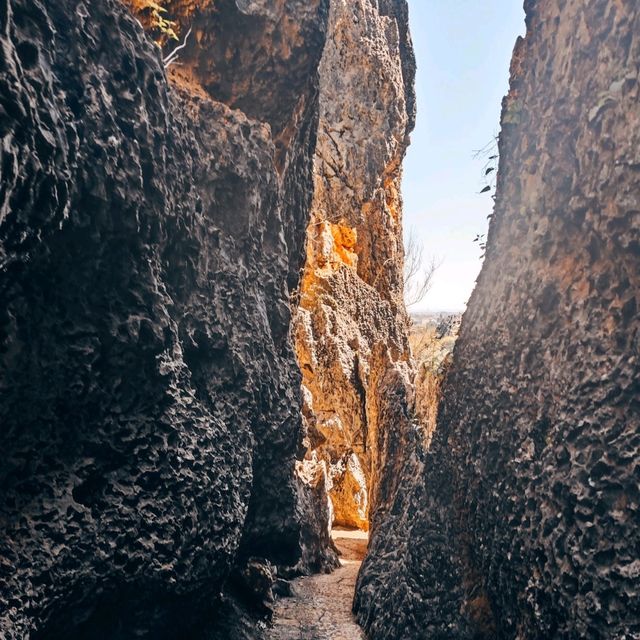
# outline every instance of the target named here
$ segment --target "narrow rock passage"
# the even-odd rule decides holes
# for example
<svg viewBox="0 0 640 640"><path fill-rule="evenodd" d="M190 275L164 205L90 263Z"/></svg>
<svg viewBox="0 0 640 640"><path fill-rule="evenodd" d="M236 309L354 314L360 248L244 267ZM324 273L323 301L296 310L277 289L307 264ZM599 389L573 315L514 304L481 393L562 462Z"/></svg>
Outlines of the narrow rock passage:
<svg viewBox="0 0 640 640"><path fill-rule="evenodd" d="M361 562L366 552L368 536L365 531L333 530L332 536L341 554L341 567L331 574L323 574L299 578L293 582L294 592L293 597L280 599L276 605L272 628L266 633L268 640L364 640L364 636L351 611L356 579Z"/></svg>

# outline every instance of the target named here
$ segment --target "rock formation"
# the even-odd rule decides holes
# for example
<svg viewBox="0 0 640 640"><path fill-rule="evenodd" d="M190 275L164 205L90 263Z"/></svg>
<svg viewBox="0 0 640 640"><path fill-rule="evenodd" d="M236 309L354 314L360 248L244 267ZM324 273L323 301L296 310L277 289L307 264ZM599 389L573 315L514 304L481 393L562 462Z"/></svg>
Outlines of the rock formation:
<svg viewBox="0 0 640 640"><path fill-rule="evenodd" d="M330 485L339 520L348 522L359 491L361 526L392 492L374 470L405 438L409 373L401 274L400 164L413 122L413 64L405 1L283 0L102 0L0 0L0 447L0 636L12 639L240 638L257 633L242 607L266 612L273 582L296 573L331 569L337 560L328 535ZM175 46L165 33L156 47L157 24L148 13L163 5L183 46L177 63L165 70L162 58ZM292 305L295 312L295 341L305 389L293 348Z"/></svg>
<svg viewBox="0 0 640 640"><path fill-rule="evenodd" d="M301 473L326 478L337 524L367 529L370 516L382 505L378 497L379 478L376 471L398 429L398 412L405 425L410 370L406 315L403 300L400 168L414 121L414 60L409 34L406 2L386 0L382 2L333 0L330 5L328 38L320 66L320 123L314 165L314 190L308 234L306 263L300 289L295 332L297 354L303 376L307 454Z"/></svg>
<svg viewBox="0 0 640 640"><path fill-rule="evenodd" d="M400 491L388 516L376 530L359 579L356 606L358 617L373 638L630 639L640 637L640 512L639 508L640 390L638 295L640 288L640 9L636 2L543 0L526 2L527 34L514 51L510 92L503 105L497 201L489 233L485 263L464 318L447 381L435 436L427 453L418 448L407 461Z"/></svg>
<svg viewBox="0 0 640 640"><path fill-rule="evenodd" d="M333 565L334 553L318 544L302 506L315 503L314 493L299 487L292 471L301 440L300 377L290 338L289 291L298 285L312 193L312 164L318 121L318 66L325 39L327 11L324 1L203 3L194 13L194 2L181 3L180 25L194 28L171 87L158 50L126 7L116 0L0 0L0 129L2 134L0 208L0 634L4 638L175 638L216 619L216 601L226 579L236 571L240 581L256 561L302 570Z"/></svg>
<svg viewBox="0 0 640 640"><path fill-rule="evenodd" d="M497 200L483 270L463 321L429 449L411 417L411 369L402 296L400 167L414 119L413 61L405 0L167 0L164 4L185 46L168 72L141 13L149 0L0 0L0 636L17 639L248 638L259 633L245 610L268 614L273 585L286 592L283 576L331 569L337 562L328 534L329 521L372 528L371 548L360 574L355 609L372 638L630 639L640 637L639 419L640 129L640 9L629 0L526 0L528 34L514 52L510 92L503 105Z"/></svg>

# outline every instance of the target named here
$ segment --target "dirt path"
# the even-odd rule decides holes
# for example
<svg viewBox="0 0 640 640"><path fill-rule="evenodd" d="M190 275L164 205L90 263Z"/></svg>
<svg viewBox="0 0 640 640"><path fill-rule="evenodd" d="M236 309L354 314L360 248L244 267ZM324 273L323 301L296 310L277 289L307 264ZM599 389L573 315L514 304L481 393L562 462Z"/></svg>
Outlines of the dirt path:
<svg viewBox="0 0 640 640"><path fill-rule="evenodd" d="M322 574L296 579L293 583L295 592L293 597L280 599L276 604L272 628L266 634L268 640L364 640L364 636L354 619L351 609L357 574L367 546L367 533L359 531L334 530L332 535L337 546L341 552L341 567L331 574Z"/></svg>

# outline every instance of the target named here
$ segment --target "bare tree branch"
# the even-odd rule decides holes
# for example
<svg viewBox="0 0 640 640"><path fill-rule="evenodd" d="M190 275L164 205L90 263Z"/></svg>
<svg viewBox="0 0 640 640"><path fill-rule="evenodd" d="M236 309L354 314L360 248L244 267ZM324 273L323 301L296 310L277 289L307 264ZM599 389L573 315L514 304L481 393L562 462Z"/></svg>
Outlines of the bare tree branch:
<svg viewBox="0 0 640 640"><path fill-rule="evenodd" d="M182 44L178 46L165 57L163 61L165 69L177 61L178 57L178 52L186 47L187 41L192 31L192 27L190 27L184 39Z"/></svg>
<svg viewBox="0 0 640 640"><path fill-rule="evenodd" d="M414 231L411 229L405 245L404 266L404 290L405 306L408 308L422 301L431 287L434 274L441 263L434 258L425 259L423 246L417 238Z"/></svg>

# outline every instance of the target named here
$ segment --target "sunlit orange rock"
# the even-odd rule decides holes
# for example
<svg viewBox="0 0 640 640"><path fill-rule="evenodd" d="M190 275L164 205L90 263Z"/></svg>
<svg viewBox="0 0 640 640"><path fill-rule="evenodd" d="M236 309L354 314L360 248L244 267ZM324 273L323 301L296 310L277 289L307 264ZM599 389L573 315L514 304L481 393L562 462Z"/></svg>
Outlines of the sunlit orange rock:
<svg viewBox="0 0 640 640"><path fill-rule="evenodd" d="M407 322L403 301L401 200L399 195L400 165L413 123L413 60L402 3L384 9L361 0L355 2L331 1L329 29L333 35L326 44L320 68L320 122L314 169L314 193L307 235L307 249L294 332L296 350L304 381L307 460L326 466L335 524L366 529L375 512L385 508L379 489L382 479L378 472L389 445L401 431L398 414L406 415L407 390L412 376L406 332Z"/></svg>

